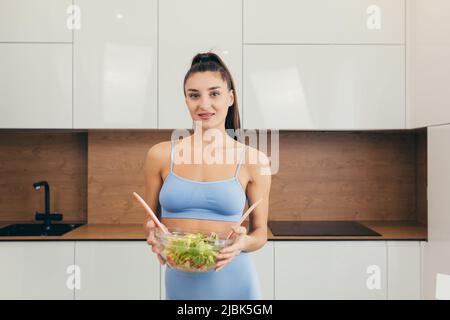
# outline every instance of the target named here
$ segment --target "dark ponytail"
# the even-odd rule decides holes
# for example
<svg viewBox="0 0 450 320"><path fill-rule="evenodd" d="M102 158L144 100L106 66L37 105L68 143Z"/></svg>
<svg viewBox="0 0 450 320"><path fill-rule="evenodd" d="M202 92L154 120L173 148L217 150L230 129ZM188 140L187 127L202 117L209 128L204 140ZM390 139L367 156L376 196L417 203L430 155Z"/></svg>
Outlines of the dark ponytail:
<svg viewBox="0 0 450 320"><path fill-rule="evenodd" d="M183 93L186 98L185 86L187 79L193 74L199 72L207 72L205 71L219 72L223 81L225 81L229 90L233 90L234 97L234 101L231 107L228 108L228 112L225 121L225 128L228 134L238 141L239 137L239 132L241 128L237 96L233 79L229 70L220 57L216 54L211 52L200 53L195 56L192 61L191 66L184 78L183 87ZM233 135L230 135L231 131ZM234 135L236 134L238 139Z"/></svg>

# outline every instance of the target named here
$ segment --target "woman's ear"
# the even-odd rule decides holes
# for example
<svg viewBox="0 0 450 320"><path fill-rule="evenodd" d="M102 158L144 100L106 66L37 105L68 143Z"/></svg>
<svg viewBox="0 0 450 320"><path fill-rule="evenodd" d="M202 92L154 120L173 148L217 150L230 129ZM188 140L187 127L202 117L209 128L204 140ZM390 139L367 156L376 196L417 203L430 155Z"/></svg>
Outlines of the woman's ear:
<svg viewBox="0 0 450 320"><path fill-rule="evenodd" d="M234 90L232 89L230 89L230 96L229 102L228 104L230 108L234 103Z"/></svg>

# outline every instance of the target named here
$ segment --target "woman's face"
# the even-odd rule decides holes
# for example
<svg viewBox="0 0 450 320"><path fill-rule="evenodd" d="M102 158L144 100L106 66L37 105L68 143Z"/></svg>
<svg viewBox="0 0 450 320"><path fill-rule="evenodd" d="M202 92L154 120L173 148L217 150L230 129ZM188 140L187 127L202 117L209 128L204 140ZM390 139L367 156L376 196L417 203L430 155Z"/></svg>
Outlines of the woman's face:
<svg viewBox="0 0 450 320"><path fill-rule="evenodd" d="M229 106L233 105L234 99L233 90L228 90L227 83L221 79L220 72L208 72L197 72L193 74L187 79L185 84L186 102L193 121L201 121L202 129L204 130L212 128L225 129L225 121Z"/></svg>

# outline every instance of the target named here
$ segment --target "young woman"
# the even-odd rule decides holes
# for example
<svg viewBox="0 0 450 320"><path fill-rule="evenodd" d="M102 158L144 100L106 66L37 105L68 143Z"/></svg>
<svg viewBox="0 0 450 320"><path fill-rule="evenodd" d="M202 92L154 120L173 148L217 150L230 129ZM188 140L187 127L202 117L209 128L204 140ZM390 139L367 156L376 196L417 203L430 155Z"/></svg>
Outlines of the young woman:
<svg viewBox="0 0 450 320"><path fill-rule="evenodd" d="M226 131L240 129L240 120L234 82L228 69L219 56L213 53L196 54L184 79L184 96L191 116L195 124L193 134L179 141L169 141L156 144L148 151L145 161L145 196L147 202L155 213L160 203L162 223L169 228L175 228L216 232L222 238L234 229L233 243L220 251L214 271L202 273L193 273L167 268L165 275L166 299L205 299L262 299L256 272L248 253L260 249L267 242L267 228L268 208L271 176L262 174L262 168L267 166L269 162L265 154L232 138ZM204 155L207 148L213 147L208 131L220 132L220 138L214 141L215 151L224 153L232 151L239 156L231 163L221 164L191 163L182 163L174 160L176 154L187 152L191 157L196 152ZM246 200L249 206L261 198L263 199L250 215L249 232L243 227L235 226L242 216ZM147 241L152 247L162 265L166 264L156 245L154 236L155 224L149 219L145 225ZM247 161L255 158L259 161Z"/></svg>

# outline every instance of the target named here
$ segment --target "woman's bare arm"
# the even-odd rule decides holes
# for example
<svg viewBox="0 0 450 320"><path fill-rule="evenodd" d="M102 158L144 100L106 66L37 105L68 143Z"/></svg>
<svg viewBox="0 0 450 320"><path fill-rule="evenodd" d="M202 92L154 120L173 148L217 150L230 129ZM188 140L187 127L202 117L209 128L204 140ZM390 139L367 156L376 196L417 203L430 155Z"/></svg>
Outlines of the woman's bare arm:
<svg viewBox="0 0 450 320"><path fill-rule="evenodd" d="M164 143L159 143L150 148L147 154L145 159L144 166L145 194L144 199L153 211L156 213L159 201L159 193L163 182L161 176L161 172L164 156ZM146 220L145 224L148 222Z"/></svg>
<svg viewBox="0 0 450 320"><path fill-rule="evenodd" d="M257 250L264 246L267 240L267 225L269 205L269 198L271 183L271 175L265 174L262 173L264 168L268 169L269 160L263 152L253 149L253 152L257 152L258 156L258 164L249 164L247 167L250 173L251 178L247 186L247 195L249 202L249 206L256 202L261 198L263 199L252 212L249 217L250 217L249 231L245 241L245 243L243 251L248 251L248 252Z"/></svg>

